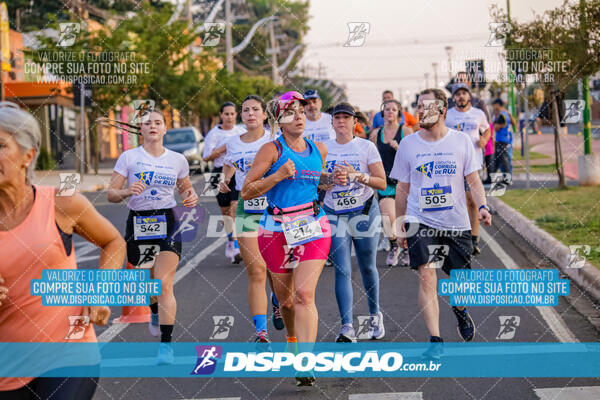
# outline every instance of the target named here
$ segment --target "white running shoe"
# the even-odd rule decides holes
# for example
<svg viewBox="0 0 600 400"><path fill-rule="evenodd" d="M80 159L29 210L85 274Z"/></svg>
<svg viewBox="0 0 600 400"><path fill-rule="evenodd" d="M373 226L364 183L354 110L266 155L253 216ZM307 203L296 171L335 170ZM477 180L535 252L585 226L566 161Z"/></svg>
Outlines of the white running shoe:
<svg viewBox="0 0 600 400"><path fill-rule="evenodd" d="M370 316L370 326L368 334L370 339L377 339L375 340L382 339L385 335L385 330L383 322L383 316L381 312L377 312L379 314Z"/></svg>
<svg viewBox="0 0 600 400"><path fill-rule="evenodd" d="M384 235L382 235L377 248L377 251L389 251L390 247L390 244L388 238Z"/></svg>

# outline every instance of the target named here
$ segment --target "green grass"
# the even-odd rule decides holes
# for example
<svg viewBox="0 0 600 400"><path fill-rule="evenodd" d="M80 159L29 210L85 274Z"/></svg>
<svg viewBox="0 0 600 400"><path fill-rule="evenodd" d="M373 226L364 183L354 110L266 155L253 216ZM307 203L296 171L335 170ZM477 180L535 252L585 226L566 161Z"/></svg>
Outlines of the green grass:
<svg viewBox="0 0 600 400"><path fill-rule="evenodd" d="M530 165L530 172L535 173L556 173L556 168L554 163L550 164L538 165ZM513 171L513 173L524 173L525 171L525 167L523 166L514 166Z"/></svg>
<svg viewBox="0 0 600 400"><path fill-rule="evenodd" d="M533 221L541 228L566 245L590 245L591 253L587 257L588 261L600 269L600 187L570 187L566 190L550 189L540 189L526 190L522 189L508 190L500 199Z"/></svg>
<svg viewBox="0 0 600 400"><path fill-rule="evenodd" d="M540 153L531 151L530 150L529 155L530 160L539 159L551 159L551 157L547 155ZM525 157L521 157L521 149L516 147L513 151L513 161L525 161Z"/></svg>

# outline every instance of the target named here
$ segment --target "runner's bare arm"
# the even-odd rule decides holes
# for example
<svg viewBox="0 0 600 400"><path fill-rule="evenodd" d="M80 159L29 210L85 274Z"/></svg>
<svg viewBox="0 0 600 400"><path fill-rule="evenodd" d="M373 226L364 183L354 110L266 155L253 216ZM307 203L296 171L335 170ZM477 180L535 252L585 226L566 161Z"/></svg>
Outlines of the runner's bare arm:
<svg viewBox="0 0 600 400"><path fill-rule="evenodd" d="M122 268L126 253L126 245L118 230L103 216L98 212L88 199L79 193L72 196L63 196L55 197L55 220L63 232L68 233L75 232L101 249L99 264L100 269L118 269ZM105 306L94 306L92 307L84 307L83 314L90 316L90 321L98 325L103 325L107 323L110 315L110 309Z"/></svg>
<svg viewBox="0 0 600 400"><path fill-rule="evenodd" d="M204 158L204 161L212 161L219 157L226 152L226 145L223 145L219 147L212 151L208 157Z"/></svg>
<svg viewBox="0 0 600 400"><path fill-rule="evenodd" d="M400 224L397 227L398 231L403 233L401 240L402 240L402 247L407 248L405 229L404 225L407 208L407 201L410 189L410 183L398 182L396 188L396 195L395 204L397 220L396 223Z"/></svg>
<svg viewBox="0 0 600 400"><path fill-rule="evenodd" d="M222 172L224 176L223 175L223 180L219 182L219 191L222 193L226 193L230 192L229 186L228 186L231 180L231 179L235 173L235 169L232 165L224 164Z"/></svg>
<svg viewBox="0 0 600 400"><path fill-rule="evenodd" d="M470 188L473 201L474 201L479 211L479 218L485 225L490 226L491 224L491 214L484 208L480 208L486 204L486 197L484 188L479 175L478 171L475 171L465 177Z"/></svg>
<svg viewBox="0 0 600 400"><path fill-rule="evenodd" d="M489 128L484 131L479 140L478 145L480 148L484 148L489 140L491 136L491 131Z"/></svg>
<svg viewBox="0 0 600 400"><path fill-rule="evenodd" d="M386 184L385 171L382 162L377 162L368 165L370 176L367 185L374 189L379 190L385 190L387 183Z"/></svg>
<svg viewBox="0 0 600 400"><path fill-rule="evenodd" d="M181 179L178 179L176 184L178 189L179 194L182 199L184 206L189 207L194 207L197 203L198 197L191 183L189 175Z"/></svg>
<svg viewBox="0 0 600 400"><path fill-rule="evenodd" d="M134 194L139 195L145 188L145 184L141 181L137 181L133 183L130 187L123 189L127 179L126 177L118 173L113 171L107 194L108 201L114 203L118 203Z"/></svg>
<svg viewBox="0 0 600 400"><path fill-rule="evenodd" d="M263 179L265 174L273 164L277 161L278 153L275 144L271 143L267 143L260 148L256 155L251 168L247 175L241 191L242 200L249 200L261 196L282 180L290 176L295 175L295 167L293 162L289 160L284 164L273 174Z"/></svg>

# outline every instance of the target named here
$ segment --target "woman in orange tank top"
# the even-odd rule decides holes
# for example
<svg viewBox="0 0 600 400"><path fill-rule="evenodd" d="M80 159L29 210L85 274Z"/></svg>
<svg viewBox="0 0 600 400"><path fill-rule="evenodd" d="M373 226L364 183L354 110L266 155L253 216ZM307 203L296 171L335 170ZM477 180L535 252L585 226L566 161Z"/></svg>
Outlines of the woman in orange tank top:
<svg viewBox="0 0 600 400"><path fill-rule="evenodd" d="M40 146L41 138L39 127L34 117L11 103L0 103L0 244L0 338L0 342L20 342L33 343L56 342L97 342L92 324L104 325L108 320L111 310L105 306L69 306L51 307L43 306L41 297L30 295L30 284L32 279L41 279L43 269L77 269L71 236L75 232L101 248L100 268L121 268L125 255L125 244L116 228L96 210L92 204L81 194L77 193L72 196L57 196L55 187L33 186L31 181ZM98 379L86 378L64 378L0 377L0 399L28 399L63 398L91 399L95 390ZM21 363L27 360L16 360Z"/></svg>

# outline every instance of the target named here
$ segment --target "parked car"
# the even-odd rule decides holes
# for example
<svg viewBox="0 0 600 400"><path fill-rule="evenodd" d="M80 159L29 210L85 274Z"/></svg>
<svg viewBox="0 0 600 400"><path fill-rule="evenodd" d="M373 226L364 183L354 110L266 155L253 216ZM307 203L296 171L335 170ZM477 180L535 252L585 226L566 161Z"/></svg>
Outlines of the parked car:
<svg viewBox="0 0 600 400"><path fill-rule="evenodd" d="M202 158L202 153L205 146L204 139L198 130L194 127L186 127L171 129L167 130L164 140L164 146L170 150L175 151L184 155L188 161L190 168L196 168L203 172L208 171L208 164Z"/></svg>

